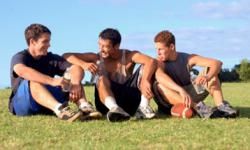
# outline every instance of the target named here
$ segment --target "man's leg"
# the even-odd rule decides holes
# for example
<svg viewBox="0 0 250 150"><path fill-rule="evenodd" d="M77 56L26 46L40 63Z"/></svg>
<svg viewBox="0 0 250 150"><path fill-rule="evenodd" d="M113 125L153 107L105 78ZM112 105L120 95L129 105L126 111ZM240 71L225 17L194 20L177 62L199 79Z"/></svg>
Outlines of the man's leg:
<svg viewBox="0 0 250 150"><path fill-rule="evenodd" d="M39 83L35 82L30 82L30 91L32 96L36 102L44 107L45 107L53 111L54 111L55 107L60 104L52 95L47 89L45 89L47 88Z"/></svg>
<svg viewBox="0 0 250 150"><path fill-rule="evenodd" d="M31 95L34 100L33 102L31 100L31 105L33 104L33 108L35 105L35 107L37 106L36 102L37 103L42 106L51 110L58 116L58 118L72 122L73 121L80 117L81 113L77 112L79 113L72 112L69 107L67 107L58 102L49 90L43 85L39 83L35 82L30 82L30 91ZM58 93L53 93L56 94L60 94ZM34 102L35 100L35 104Z"/></svg>
<svg viewBox="0 0 250 150"><path fill-rule="evenodd" d="M140 103L135 115L137 119L151 119L155 117L156 116L154 111L153 110L150 106L149 103L150 103L150 99L148 99L144 96L146 95L141 94L141 96ZM140 66L137 70L133 75L132 79L131 80L131 85L135 84L136 83L139 90L140 90L140 93L142 93L141 90L141 79L143 75L143 66ZM134 81L135 83L133 83Z"/></svg>
<svg viewBox="0 0 250 150"><path fill-rule="evenodd" d="M158 108L160 112L164 112L165 113L170 114L170 110L172 105L174 105L178 103L184 103L183 99L181 97L177 92L167 88L158 83L155 83L154 86L154 93L156 97L155 100L158 105ZM183 87L186 92L190 95L192 99L191 106L197 113L200 117L205 118L209 118L212 113L212 109L209 107L205 105L206 104L202 102L206 97L207 96L207 92L199 95L195 93L195 90L192 85L187 86Z"/></svg>
<svg viewBox="0 0 250 150"><path fill-rule="evenodd" d="M83 94L81 98L77 101L75 102L79 109L82 113L81 119L82 121L87 120L95 119L99 119L103 116L102 115L100 112L96 111L94 107L91 102L88 101L85 95L85 91L83 87L82 90L82 92Z"/></svg>
<svg viewBox="0 0 250 150"><path fill-rule="evenodd" d="M157 87L160 94L165 101L173 105L180 103L184 103L181 97L177 92L163 86L164 85L158 84L157 83Z"/></svg>
<svg viewBox="0 0 250 150"><path fill-rule="evenodd" d="M217 109L222 113L224 113L220 115L223 117L236 117L238 115L238 111L232 108L232 106L228 103L230 102L225 101L223 95L219 79L217 78L219 77L215 77L208 83L208 87L207 88L209 92L213 98L214 101L216 106L217 106Z"/></svg>
<svg viewBox="0 0 250 150"><path fill-rule="evenodd" d="M121 121L128 120L130 117L131 116L120 107L118 105L115 98L113 93L111 89L111 84L107 77L101 76L100 76L97 83L95 91L95 100L97 109L102 113L105 114L107 113L107 119L112 122L117 121Z"/></svg>

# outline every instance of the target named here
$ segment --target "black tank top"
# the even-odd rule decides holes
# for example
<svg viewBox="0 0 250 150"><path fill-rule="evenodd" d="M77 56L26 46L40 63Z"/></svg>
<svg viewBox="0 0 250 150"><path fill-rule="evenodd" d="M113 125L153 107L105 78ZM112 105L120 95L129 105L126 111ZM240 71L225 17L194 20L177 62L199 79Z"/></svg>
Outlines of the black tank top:
<svg viewBox="0 0 250 150"><path fill-rule="evenodd" d="M188 58L190 55L186 53L181 52L177 52L177 59L174 61L165 61L164 64L165 64L164 69L165 73L167 73L177 84L181 86L185 86L191 84L190 79L190 68L188 66Z"/></svg>

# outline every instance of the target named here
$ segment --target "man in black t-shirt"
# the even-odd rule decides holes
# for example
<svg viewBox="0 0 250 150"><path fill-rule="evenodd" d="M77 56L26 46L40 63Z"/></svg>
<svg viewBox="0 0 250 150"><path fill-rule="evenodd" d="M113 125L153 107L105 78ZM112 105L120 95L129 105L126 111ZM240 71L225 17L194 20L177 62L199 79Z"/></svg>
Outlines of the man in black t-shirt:
<svg viewBox="0 0 250 150"><path fill-rule="evenodd" d="M11 80L12 92L9 103L9 109L14 115L21 116L25 116L39 114L50 114L54 112L58 118L72 122L73 121L85 115L95 112L91 104L87 102L81 83L83 76L83 71L80 66L70 64L62 56L60 56L47 51L50 46L50 41L51 33L48 28L40 24L32 24L25 29L25 36L28 48L19 52L12 57L11 64ZM74 112L67 106L69 98L78 105L81 111ZM66 70L69 70L70 81L62 77L54 78L55 75L62 76ZM69 91L65 92L62 90L70 86Z"/></svg>

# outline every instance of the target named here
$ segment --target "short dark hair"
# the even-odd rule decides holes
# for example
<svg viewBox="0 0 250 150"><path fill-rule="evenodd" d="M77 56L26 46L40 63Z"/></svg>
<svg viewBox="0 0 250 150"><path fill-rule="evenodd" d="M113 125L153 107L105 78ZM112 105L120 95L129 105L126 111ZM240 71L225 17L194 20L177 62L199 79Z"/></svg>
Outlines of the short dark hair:
<svg viewBox="0 0 250 150"><path fill-rule="evenodd" d="M38 40L38 38L42 35L40 34L47 33L50 35L51 35L51 31L45 26L41 24L32 24L28 26L25 30L25 38L28 45L30 44L29 41L30 43L30 39Z"/></svg>
<svg viewBox="0 0 250 150"><path fill-rule="evenodd" d="M175 37L171 32L167 30L164 30L160 32L155 36L154 41L155 42L165 43L165 46L169 47L171 45L169 44L174 44L175 46Z"/></svg>
<svg viewBox="0 0 250 150"><path fill-rule="evenodd" d="M118 30L117 29L107 28L103 30L99 35L99 37L103 39L107 39L111 41L113 46L114 46L121 43L121 36Z"/></svg>

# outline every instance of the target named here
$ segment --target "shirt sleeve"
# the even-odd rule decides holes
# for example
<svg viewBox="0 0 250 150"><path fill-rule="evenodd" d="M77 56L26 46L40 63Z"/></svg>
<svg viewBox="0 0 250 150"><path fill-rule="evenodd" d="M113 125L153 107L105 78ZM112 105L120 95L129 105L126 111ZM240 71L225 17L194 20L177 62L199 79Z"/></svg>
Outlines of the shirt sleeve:
<svg viewBox="0 0 250 150"><path fill-rule="evenodd" d="M17 64L25 64L25 55L24 57L23 53L18 53L14 55L11 60L11 72L12 74L15 78L19 76L15 73L14 69L14 66Z"/></svg>

